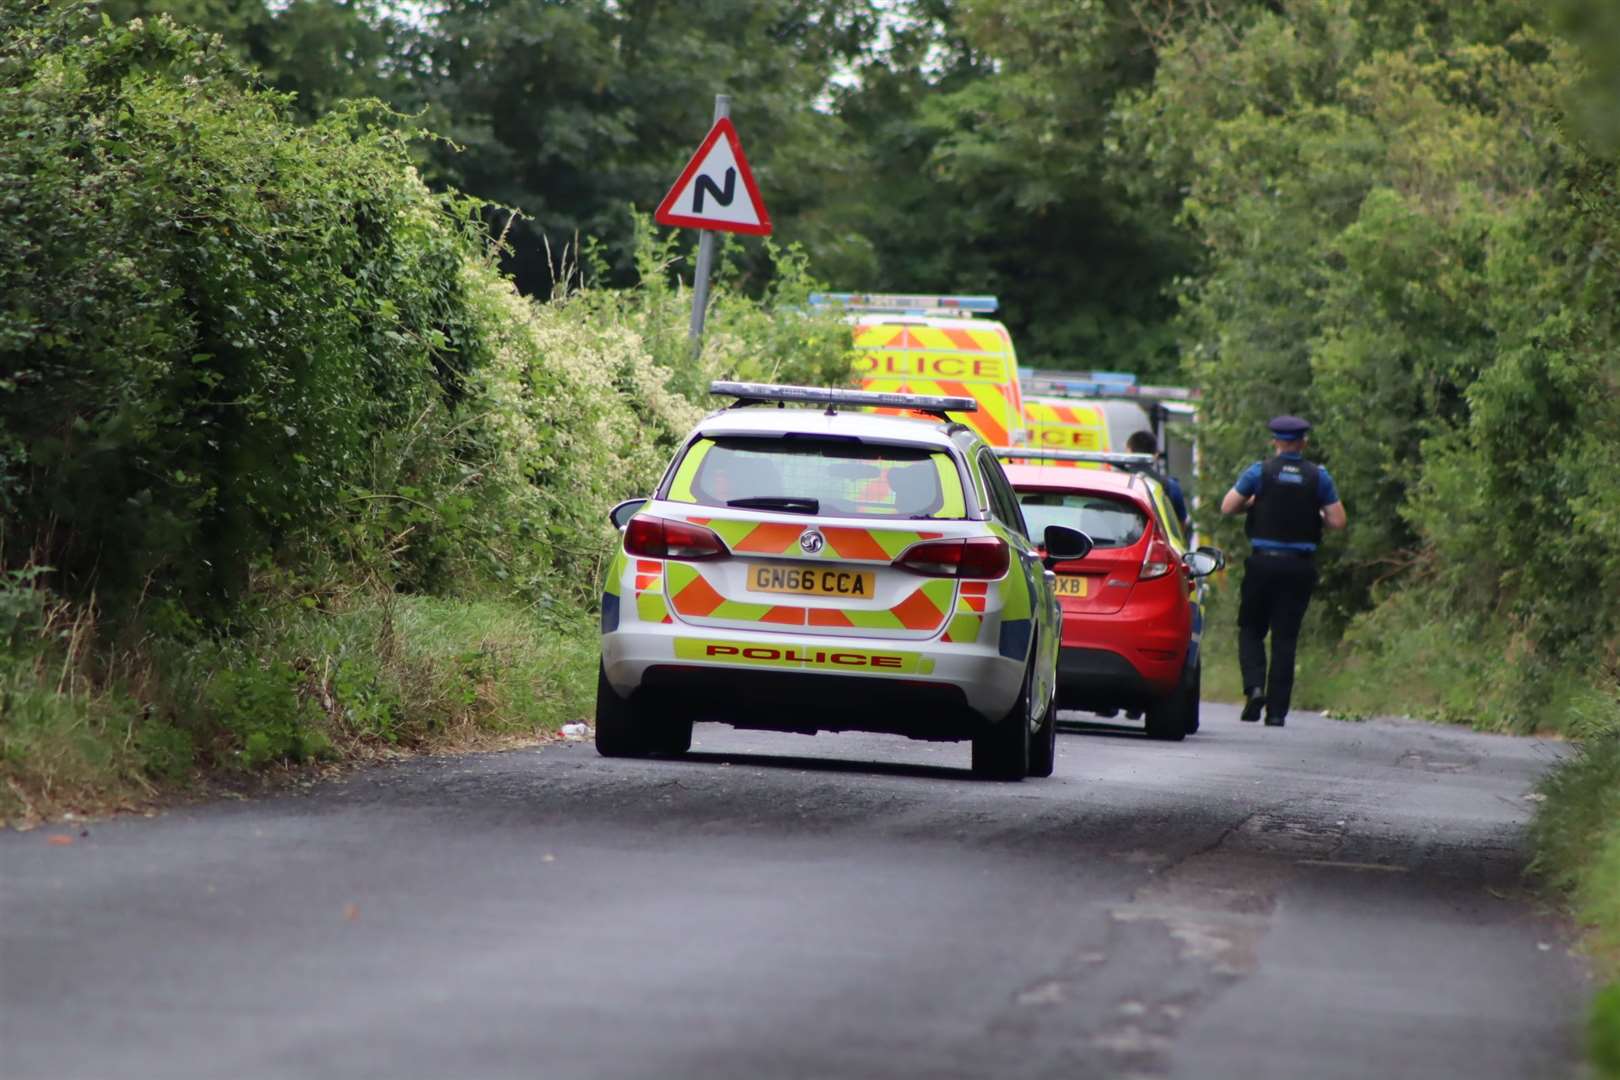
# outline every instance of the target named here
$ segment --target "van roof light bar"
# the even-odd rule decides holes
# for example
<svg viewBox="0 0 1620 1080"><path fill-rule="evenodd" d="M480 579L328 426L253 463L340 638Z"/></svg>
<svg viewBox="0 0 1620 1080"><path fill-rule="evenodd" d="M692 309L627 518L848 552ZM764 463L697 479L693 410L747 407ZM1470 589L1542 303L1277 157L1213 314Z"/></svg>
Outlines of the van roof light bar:
<svg viewBox="0 0 1620 1080"><path fill-rule="evenodd" d="M836 412L839 406L856 407L884 407L918 411L947 421L949 413L970 413L979 411L979 404L973 397L940 396L879 392L848 389L723 381L713 381L710 386L710 393L718 396L732 396L738 399L733 408L759 404L794 402L826 406L829 414Z"/></svg>
<svg viewBox="0 0 1620 1080"><path fill-rule="evenodd" d="M1074 450L1033 447L997 447L994 452L1000 459L1071 461L1114 465L1127 470L1151 469L1157 461L1154 454Z"/></svg>
<svg viewBox="0 0 1620 1080"><path fill-rule="evenodd" d="M978 315L995 313L999 306L998 298L989 295L877 294L847 293L812 293L807 300L812 307L837 307L852 311L880 312L919 315Z"/></svg>
<svg viewBox="0 0 1620 1080"><path fill-rule="evenodd" d="M1202 390L1193 388L1137 384L1135 375L1128 373L1095 371L1085 372L1034 371L1029 374L1024 384L1030 393L1061 397L1113 397L1162 401L1196 401L1202 398Z"/></svg>

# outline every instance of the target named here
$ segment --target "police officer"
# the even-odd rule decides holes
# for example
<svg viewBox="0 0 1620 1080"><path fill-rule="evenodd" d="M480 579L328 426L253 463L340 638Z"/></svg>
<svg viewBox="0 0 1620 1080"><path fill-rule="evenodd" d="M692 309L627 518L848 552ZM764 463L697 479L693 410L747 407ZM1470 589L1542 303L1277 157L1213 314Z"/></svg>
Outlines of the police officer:
<svg viewBox="0 0 1620 1080"><path fill-rule="evenodd" d="M1182 486L1176 478L1159 469L1156 463L1149 471L1164 487L1184 536L1191 536L1189 515ZM1139 430L1129 436L1126 443L1127 451L1131 453L1158 455L1157 438L1149 431Z"/></svg>
<svg viewBox="0 0 1620 1080"><path fill-rule="evenodd" d="M1268 461L1251 464L1222 499L1221 510L1224 515L1247 511L1246 531L1253 549L1245 564L1239 611L1239 655L1246 700L1240 719L1253 723L1265 708L1267 726L1283 726L1290 704L1298 635L1318 576L1315 558L1324 527L1341 530L1348 524L1345 510L1328 470L1302 457L1310 423L1291 415L1272 418L1269 427L1276 453ZM1269 685L1265 640L1268 631L1272 637Z"/></svg>

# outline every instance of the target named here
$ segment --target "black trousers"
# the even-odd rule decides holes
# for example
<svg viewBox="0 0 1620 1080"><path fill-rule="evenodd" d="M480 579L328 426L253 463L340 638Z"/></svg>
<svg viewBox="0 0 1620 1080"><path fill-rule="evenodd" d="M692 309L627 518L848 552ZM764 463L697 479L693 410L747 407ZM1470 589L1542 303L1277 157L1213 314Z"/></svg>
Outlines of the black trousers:
<svg viewBox="0 0 1620 1080"><path fill-rule="evenodd" d="M1268 712L1272 717L1286 717L1291 701L1298 636L1318 577L1314 557L1251 554L1246 560L1239 610L1239 658L1245 692L1257 688L1265 690ZM1265 637L1271 634L1271 660L1268 684Z"/></svg>

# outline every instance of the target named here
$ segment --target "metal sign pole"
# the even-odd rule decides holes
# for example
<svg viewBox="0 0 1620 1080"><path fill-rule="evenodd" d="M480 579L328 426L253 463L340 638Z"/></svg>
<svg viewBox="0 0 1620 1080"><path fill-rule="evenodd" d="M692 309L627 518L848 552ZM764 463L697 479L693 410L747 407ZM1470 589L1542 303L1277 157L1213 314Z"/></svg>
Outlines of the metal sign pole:
<svg viewBox="0 0 1620 1080"><path fill-rule="evenodd" d="M691 352L694 359L701 353L702 337L709 294L709 282L713 260L715 241L715 231L703 228L700 232L693 284L693 307L691 316L689 336ZM715 98L713 123L717 123L722 119L730 116L730 96L718 93Z"/></svg>

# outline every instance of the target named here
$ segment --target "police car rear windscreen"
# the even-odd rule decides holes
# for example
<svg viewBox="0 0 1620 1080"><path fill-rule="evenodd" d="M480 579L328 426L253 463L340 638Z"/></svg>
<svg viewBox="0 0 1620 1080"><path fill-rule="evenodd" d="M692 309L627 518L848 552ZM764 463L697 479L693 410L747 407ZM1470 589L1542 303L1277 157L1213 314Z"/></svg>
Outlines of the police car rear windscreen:
<svg viewBox="0 0 1620 1080"><path fill-rule="evenodd" d="M708 505L824 516L906 519L965 517L959 474L949 454L920 447L887 446L811 437L767 438L727 437L698 440L687 452L671 484L669 499Z"/></svg>

